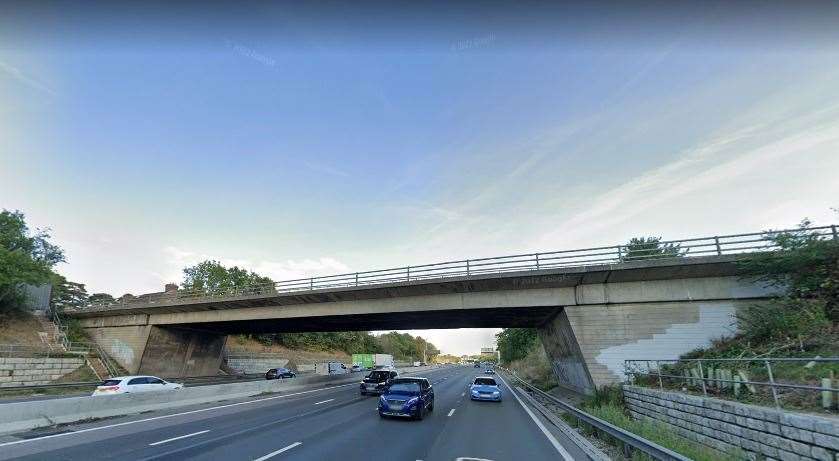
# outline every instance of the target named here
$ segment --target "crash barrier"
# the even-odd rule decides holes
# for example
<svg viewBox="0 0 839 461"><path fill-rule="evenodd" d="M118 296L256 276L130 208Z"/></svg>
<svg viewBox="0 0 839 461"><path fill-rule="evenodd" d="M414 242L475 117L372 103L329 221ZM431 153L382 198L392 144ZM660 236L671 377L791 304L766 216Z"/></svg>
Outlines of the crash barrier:
<svg viewBox="0 0 839 461"><path fill-rule="evenodd" d="M350 373L340 375L318 376L280 380L266 380L183 388L175 391L76 397L33 401L8 403L0 405L0 434L17 432L37 428L70 423L97 418L111 417L232 399L249 397L272 393L287 393L348 384L361 381L363 373ZM426 372L439 367L414 367L401 372L405 375Z"/></svg>

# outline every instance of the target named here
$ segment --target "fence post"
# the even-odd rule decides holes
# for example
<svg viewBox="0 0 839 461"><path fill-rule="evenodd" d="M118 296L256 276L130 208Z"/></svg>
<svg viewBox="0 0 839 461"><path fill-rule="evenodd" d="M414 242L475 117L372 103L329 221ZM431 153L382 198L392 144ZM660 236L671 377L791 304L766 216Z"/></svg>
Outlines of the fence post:
<svg viewBox="0 0 839 461"><path fill-rule="evenodd" d="M406 269L407 281L410 281L410 267L409 265Z"/></svg>
<svg viewBox="0 0 839 461"><path fill-rule="evenodd" d="M714 238L716 249L718 255L722 255L722 253L718 236L715 236Z"/></svg>
<svg viewBox="0 0 839 461"><path fill-rule="evenodd" d="M702 390L704 395L707 396L707 391L704 374L702 363L701 359L699 362L698 360L699 367L699 371L701 383Z"/></svg>
<svg viewBox="0 0 839 461"><path fill-rule="evenodd" d="M313 288L314 282L314 278L312 278L314 277L310 278L310 290L311 290L315 289Z"/></svg>
<svg viewBox="0 0 839 461"><path fill-rule="evenodd" d="M770 363L767 359L764 362L767 369L769 379L771 386L774 402L777 409L779 410L781 409L777 392Z"/></svg>
<svg viewBox="0 0 839 461"><path fill-rule="evenodd" d="M535 256L536 268L538 271L540 267L539 254L539 253L536 253Z"/></svg>
<svg viewBox="0 0 839 461"><path fill-rule="evenodd" d="M618 261L620 262L622 259L623 258L622 253L622 246L618 245L620 246L617 246L618 256Z"/></svg>
<svg viewBox="0 0 839 461"><path fill-rule="evenodd" d="M359 284L359 274L357 271L355 274L355 286L358 286Z"/></svg>
<svg viewBox="0 0 839 461"><path fill-rule="evenodd" d="M839 240L839 233L837 233L837 226L835 225L831 225L831 228L834 241L835 240Z"/></svg>
<svg viewBox="0 0 839 461"><path fill-rule="evenodd" d="M471 275L470 274L470 261L468 260L466 260L466 268L467 276Z"/></svg>
<svg viewBox="0 0 839 461"><path fill-rule="evenodd" d="M663 390L663 383L661 374L662 374L661 366L661 362L660 361L656 361L657 365L658 378L660 390L664 391Z"/></svg>

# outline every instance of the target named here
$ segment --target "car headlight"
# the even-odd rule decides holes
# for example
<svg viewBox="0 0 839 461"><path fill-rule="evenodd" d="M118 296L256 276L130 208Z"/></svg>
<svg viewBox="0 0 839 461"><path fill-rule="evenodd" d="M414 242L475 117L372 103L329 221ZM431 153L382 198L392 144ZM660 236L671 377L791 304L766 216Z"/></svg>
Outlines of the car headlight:
<svg viewBox="0 0 839 461"><path fill-rule="evenodd" d="M493 395L500 395L500 391L495 391L494 390Z"/></svg>
<svg viewBox="0 0 839 461"><path fill-rule="evenodd" d="M419 399L418 397L415 397L408 400L405 405L409 407L413 407L414 406L418 403Z"/></svg>

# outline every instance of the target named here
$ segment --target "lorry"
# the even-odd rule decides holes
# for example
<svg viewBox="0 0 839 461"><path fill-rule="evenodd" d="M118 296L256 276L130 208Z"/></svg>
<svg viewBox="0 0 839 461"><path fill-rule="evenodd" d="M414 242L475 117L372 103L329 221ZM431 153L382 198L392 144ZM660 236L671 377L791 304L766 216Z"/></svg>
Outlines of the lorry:
<svg viewBox="0 0 839 461"><path fill-rule="evenodd" d="M419 367L421 366L421 362L417 361L416 361L414 362L413 363L413 367Z"/></svg>
<svg viewBox="0 0 839 461"><path fill-rule="evenodd" d="M394 359L392 355L388 354L373 354L373 364L374 368L394 368Z"/></svg>
<svg viewBox="0 0 839 461"><path fill-rule="evenodd" d="M352 354L352 365L359 365L362 369L394 368L394 360L392 354Z"/></svg>
<svg viewBox="0 0 839 461"><path fill-rule="evenodd" d="M357 365L362 369L366 370L374 368L374 354L361 354L357 353L352 355L352 363L354 366Z"/></svg>
<svg viewBox="0 0 839 461"><path fill-rule="evenodd" d="M319 375L328 375L345 374L349 372L348 368L343 363L337 362L325 362L323 363L317 363L315 367L315 373Z"/></svg>

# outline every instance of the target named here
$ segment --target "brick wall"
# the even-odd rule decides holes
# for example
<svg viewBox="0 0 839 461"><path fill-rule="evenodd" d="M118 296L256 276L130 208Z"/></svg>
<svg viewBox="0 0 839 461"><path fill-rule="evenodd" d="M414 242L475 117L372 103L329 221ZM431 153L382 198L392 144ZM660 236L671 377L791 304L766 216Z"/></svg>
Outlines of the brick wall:
<svg viewBox="0 0 839 461"><path fill-rule="evenodd" d="M787 412L713 398L708 398L633 386L623 386L625 402L633 417L640 420L653 420L667 424L682 436L721 451L730 451L736 447L741 448L750 459L785 460L812 460L839 461L839 418L825 417L800 413Z"/></svg>
<svg viewBox="0 0 839 461"><path fill-rule="evenodd" d="M72 372L85 364L84 359L80 358L0 358L0 388L5 387L47 384Z"/></svg>

